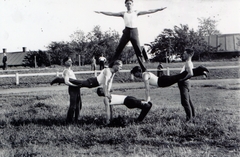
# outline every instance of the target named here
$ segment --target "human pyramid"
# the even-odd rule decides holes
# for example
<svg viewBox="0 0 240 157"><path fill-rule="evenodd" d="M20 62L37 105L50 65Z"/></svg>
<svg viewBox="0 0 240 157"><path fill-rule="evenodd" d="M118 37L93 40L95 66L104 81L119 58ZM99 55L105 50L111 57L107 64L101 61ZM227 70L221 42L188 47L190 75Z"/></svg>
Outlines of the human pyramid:
<svg viewBox="0 0 240 157"><path fill-rule="evenodd" d="M97 87L97 95L104 97L104 102L106 110L106 124L109 124L112 118L112 105L124 105L130 109L137 108L142 109L136 121L137 122L141 122L145 117L148 113L152 106L150 94L150 86L154 86L162 88L170 86L178 82L179 91L180 89L181 102L186 114L186 121L190 121L195 115L195 111L192 103L190 98L189 89L190 85L188 80L192 77L204 75L207 76L208 70L206 67L202 66L195 68L193 67L192 58L194 54L193 49L185 49L182 55L182 59L186 61L180 73L175 75L170 76L164 75L159 77L152 73L147 71L147 70L143 63L142 55L140 48L140 44L138 36L138 31L136 21L138 16L143 15L149 14L164 10L167 7L163 8L145 11L139 11L133 10L133 0L125 0L125 4L127 11L117 13L98 11L94 12L110 16L123 17L125 24L125 28L114 56L108 66L103 69L98 76L90 78L86 80L77 80L75 75L71 68L72 66L72 61L70 57L66 57L63 61L65 68L63 72L63 77L58 77L54 79L51 83L51 85L57 83L59 84L64 83L69 86L68 90L70 97L70 105L68 110L67 117L66 121L71 123L78 120L79 115L82 105L80 93L80 88L86 87L89 88L93 88ZM121 60L118 59L122 51L126 45L129 41L132 43L134 50L136 54L139 65L134 67L131 71L131 74L135 77L142 78L145 85L145 93L146 95L145 100L139 99L133 96L112 94L111 91L112 84L115 74L121 70L123 65Z"/></svg>

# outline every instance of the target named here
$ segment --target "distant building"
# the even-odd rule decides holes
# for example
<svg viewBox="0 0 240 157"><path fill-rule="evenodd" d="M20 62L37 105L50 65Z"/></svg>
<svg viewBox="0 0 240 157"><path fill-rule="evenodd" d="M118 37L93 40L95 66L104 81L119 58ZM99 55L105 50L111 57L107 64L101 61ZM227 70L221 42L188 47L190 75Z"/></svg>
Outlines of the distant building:
<svg viewBox="0 0 240 157"><path fill-rule="evenodd" d="M204 39L208 44L209 45L215 47L219 46L217 50L217 53L230 53L228 52L235 53L240 53L240 33L236 34L225 34L217 35L205 36Z"/></svg>
<svg viewBox="0 0 240 157"><path fill-rule="evenodd" d="M24 47L23 46L22 51L14 52L7 52L7 49L3 48L3 52L6 52L7 56L7 62L8 66L22 66L23 64L23 60L27 53L26 51L26 47ZM3 53L0 53L0 59L4 58L3 57ZM0 62L0 66L3 66L3 64L4 63Z"/></svg>

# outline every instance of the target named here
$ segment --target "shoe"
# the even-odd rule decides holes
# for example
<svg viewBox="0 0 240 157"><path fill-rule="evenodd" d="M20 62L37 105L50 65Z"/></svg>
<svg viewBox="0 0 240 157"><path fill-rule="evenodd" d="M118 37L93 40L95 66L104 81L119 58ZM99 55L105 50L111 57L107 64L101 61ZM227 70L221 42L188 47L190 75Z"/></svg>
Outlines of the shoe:
<svg viewBox="0 0 240 157"><path fill-rule="evenodd" d="M198 76L205 75L207 78L208 74L206 73L209 73L209 70L205 67L201 65L202 66L198 66L198 67L193 69L193 72L194 76Z"/></svg>
<svg viewBox="0 0 240 157"><path fill-rule="evenodd" d="M201 65L198 67L201 67L203 71L207 71L205 72L209 73L209 71L205 66Z"/></svg>
<svg viewBox="0 0 240 157"><path fill-rule="evenodd" d="M207 78L208 77L208 73L205 71L204 70L203 75Z"/></svg>
<svg viewBox="0 0 240 157"><path fill-rule="evenodd" d="M202 65L198 66L203 70L203 75L206 77L208 77L209 70L204 66Z"/></svg>
<svg viewBox="0 0 240 157"><path fill-rule="evenodd" d="M60 77L56 77L50 84L52 85L56 83L58 83L60 85L62 82Z"/></svg>

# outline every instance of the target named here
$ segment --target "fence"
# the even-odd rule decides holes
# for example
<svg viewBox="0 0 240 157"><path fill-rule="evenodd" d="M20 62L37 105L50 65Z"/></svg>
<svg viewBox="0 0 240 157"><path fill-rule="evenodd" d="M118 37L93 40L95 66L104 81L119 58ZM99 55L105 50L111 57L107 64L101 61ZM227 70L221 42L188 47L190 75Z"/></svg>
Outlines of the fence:
<svg viewBox="0 0 240 157"><path fill-rule="evenodd" d="M16 79L16 85L19 85L19 78L21 77L38 76L49 76L53 75L58 76L62 75L62 72L43 73L33 73L21 74L17 72L15 74L1 75L0 74L0 78L9 77L15 77ZM100 71L101 70L97 70L95 71L83 71L73 72L76 74L94 74L92 75L97 76ZM208 67L209 71L211 69L223 69L236 68L240 68L240 66L221 66L217 67ZM167 75L171 75L170 74L171 69L173 71L177 70L179 71L182 69L180 68L167 68L169 67L165 68L164 67L163 71L167 71ZM118 71L121 72L130 72L130 70L120 70L122 71ZM157 69L148 69L148 71L157 71Z"/></svg>

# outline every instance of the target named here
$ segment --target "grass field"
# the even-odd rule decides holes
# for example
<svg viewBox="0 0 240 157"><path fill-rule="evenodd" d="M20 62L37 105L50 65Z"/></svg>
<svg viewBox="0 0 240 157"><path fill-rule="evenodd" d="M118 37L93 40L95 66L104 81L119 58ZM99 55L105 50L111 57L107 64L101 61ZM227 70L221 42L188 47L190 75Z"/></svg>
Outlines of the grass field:
<svg viewBox="0 0 240 157"><path fill-rule="evenodd" d="M240 93L239 83L205 85L204 83L200 85L192 84L191 93L192 100L196 109L197 115L193 122L186 123L184 110L180 103L179 91L176 85L166 88L151 88L151 95L153 106L149 113L142 123L135 123L134 120L139 114L139 109L128 109L124 106L118 106L114 107L114 118L111 124L107 126L104 125L105 115L103 102L101 97L97 97L94 89L82 89L82 96L83 106L78 123L74 124L66 124L65 121L67 111L69 104L69 99L67 91L63 90L59 91L46 91L26 93L21 93L8 95L6 94L0 95L0 132L1 136L0 143L0 156L6 157L11 156L120 156L161 156L166 157L173 156L182 157L191 156L195 157L216 156L220 157L231 156L236 157L240 155ZM143 84L139 82L127 88L120 87L115 89L112 93L136 96L138 98L144 97L144 91ZM229 74L234 74L235 72L228 71ZM218 72L220 78L222 73Z"/></svg>
<svg viewBox="0 0 240 157"><path fill-rule="evenodd" d="M0 156L7 156L167 156L239 156L240 131L239 118L239 99L240 90L232 85L230 89L220 85L209 87L192 85L192 99L196 108L197 115L193 122L189 123L185 123L185 115L180 103L179 92L176 86L165 88L155 88L151 91L153 106L146 118L141 124L134 123L134 119L138 116L140 110L134 109L130 110L123 106L116 106L114 109L114 118L112 122L108 127L104 125L105 114L102 98L96 97L95 90L83 89L82 92L83 106L78 124L66 124L65 119L68 106L68 95L66 91L44 92L36 92L8 95L1 95L0 99L1 105L1 109L0 113L1 119L0 125L1 127ZM130 95L143 98L144 90L139 83L139 88L133 87L126 90L120 88L114 91L114 93Z"/></svg>

